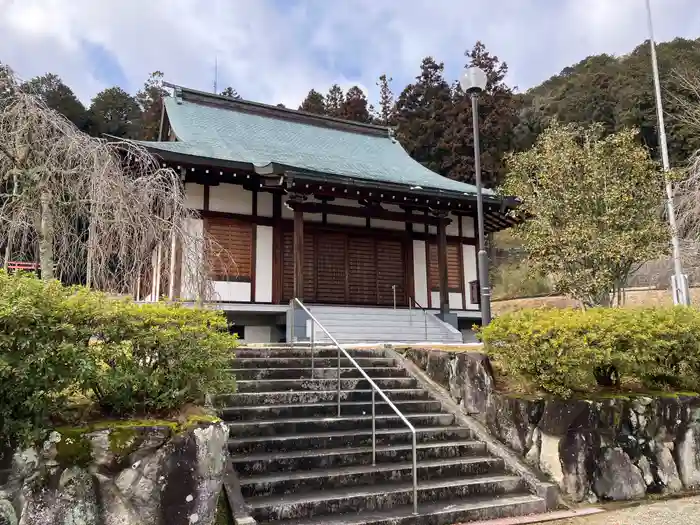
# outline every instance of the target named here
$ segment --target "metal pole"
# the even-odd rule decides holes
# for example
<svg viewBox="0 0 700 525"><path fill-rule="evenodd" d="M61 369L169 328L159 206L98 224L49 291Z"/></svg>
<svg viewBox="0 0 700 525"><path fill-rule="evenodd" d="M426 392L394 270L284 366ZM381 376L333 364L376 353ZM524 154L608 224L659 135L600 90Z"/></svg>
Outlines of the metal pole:
<svg viewBox="0 0 700 525"><path fill-rule="evenodd" d="M651 55L655 92L658 125L663 167L666 177L667 208L669 224L671 230L672 252L675 282L674 304L690 305L687 282L683 275L679 239L677 233L675 210L673 199L673 186L668 174L670 166L665 128L659 75L653 28L650 0L646 0L646 5Z"/></svg>
<svg viewBox="0 0 700 525"><path fill-rule="evenodd" d="M341 352L339 347L337 352L338 357L337 364L337 414L339 418L341 414L341 369L340 365L341 361Z"/></svg>
<svg viewBox="0 0 700 525"><path fill-rule="evenodd" d="M290 330L290 340L289 342L291 346L291 348L294 348L294 335L295 329L294 331L295 323L295 299L292 299L291 304L291 316L290 323L291 321Z"/></svg>
<svg viewBox="0 0 700 525"><path fill-rule="evenodd" d="M374 467L376 464L376 427L375 396L375 390L376 389L372 388L372 463Z"/></svg>
<svg viewBox="0 0 700 525"><path fill-rule="evenodd" d="M312 380L315 376L314 372L315 364L314 354L315 346L315 331L316 325L315 321L312 321L311 332L310 336L311 348L311 358Z"/></svg>
<svg viewBox="0 0 700 525"><path fill-rule="evenodd" d="M488 325L491 319L491 314L489 276L489 263L485 247L484 218L480 155L479 134L478 107L478 92L471 92L473 123L474 149L475 176L477 195L477 209L479 249L477 257L479 278L481 290L481 302L482 326Z"/></svg>
<svg viewBox="0 0 700 525"><path fill-rule="evenodd" d="M416 515L418 514L418 503L417 488L418 484L417 477L417 466L416 443L416 434L415 429L412 429L412 458L413 480L413 514Z"/></svg>

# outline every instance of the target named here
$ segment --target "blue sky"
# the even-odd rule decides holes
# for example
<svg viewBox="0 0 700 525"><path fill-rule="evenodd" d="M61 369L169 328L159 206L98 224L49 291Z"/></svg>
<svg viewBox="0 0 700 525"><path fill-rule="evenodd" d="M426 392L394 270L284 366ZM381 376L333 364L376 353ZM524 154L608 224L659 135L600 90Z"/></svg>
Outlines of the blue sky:
<svg viewBox="0 0 700 525"><path fill-rule="evenodd" d="M375 100L377 76L386 73L394 78L394 91L400 91L417 73L421 58L429 54L446 63L448 80L456 79L464 63L463 52L479 40L510 65L509 83L525 90L591 54L628 52L647 37L644 0L145 0L0 0L0 61L9 64L24 78L51 71L60 75L86 103L99 90L116 84L134 93L152 70L162 70L169 81L211 91L214 78L214 61L217 56L220 88L232 84L244 98L296 107L311 87L324 91L335 82L345 88L358 83ZM657 40L700 37L700 2L696 0L652 0Z"/></svg>

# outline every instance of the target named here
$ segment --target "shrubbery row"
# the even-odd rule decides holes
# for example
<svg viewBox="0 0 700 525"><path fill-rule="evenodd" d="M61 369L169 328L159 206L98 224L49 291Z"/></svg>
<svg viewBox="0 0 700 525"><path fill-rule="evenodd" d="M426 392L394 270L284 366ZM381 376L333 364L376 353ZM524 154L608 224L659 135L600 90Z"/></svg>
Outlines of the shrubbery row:
<svg viewBox="0 0 700 525"><path fill-rule="evenodd" d="M592 392L604 387L618 387L629 385L648 390L672 390L697 391L700 387L700 311L692 308L676 307L638 309L596 308L584 311L571 309L547 309L527 310L498 317L479 333L486 350L504 374L524 379L545 392L565 397L581 392Z"/></svg>
<svg viewBox="0 0 700 525"><path fill-rule="evenodd" d="M221 312L158 303L141 305L128 300L112 299L103 294L78 287L65 287L57 282L44 282L28 275L10 275L0 270L0 436L24 439L37 437L50 419L63 414L69 408L71 399L82 398L92 402L102 415L121 417L139 414L161 414L178 409L187 403L202 403L205 395L232 388L232 381L226 371L236 339L228 333L225 319Z"/></svg>

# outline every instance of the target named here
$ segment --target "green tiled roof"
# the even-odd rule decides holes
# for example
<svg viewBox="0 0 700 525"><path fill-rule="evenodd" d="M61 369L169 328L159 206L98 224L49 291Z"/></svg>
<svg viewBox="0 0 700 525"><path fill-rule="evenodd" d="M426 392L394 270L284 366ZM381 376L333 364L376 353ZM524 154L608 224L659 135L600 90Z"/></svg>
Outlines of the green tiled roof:
<svg viewBox="0 0 700 525"><path fill-rule="evenodd" d="M151 142L143 144L153 149L188 155L248 164L258 169L280 165L291 171L296 170L334 176L347 177L361 181L416 186L424 189L472 194L476 192L475 186L451 180L431 171L412 159L396 140L376 126L356 129L337 121L326 121L300 113L296 119L291 111L243 101L227 104L221 101L217 104L200 103L202 93L194 92L201 96L195 102L186 97L168 97L164 102L170 125L178 140L174 142ZM486 189L485 194L494 194Z"/></svg>

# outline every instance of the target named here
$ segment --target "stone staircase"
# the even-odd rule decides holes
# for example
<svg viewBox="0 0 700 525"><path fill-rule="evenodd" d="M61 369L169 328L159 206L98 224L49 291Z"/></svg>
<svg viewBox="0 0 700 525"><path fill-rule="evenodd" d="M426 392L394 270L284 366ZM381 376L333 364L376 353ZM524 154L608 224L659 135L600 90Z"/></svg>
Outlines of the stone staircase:
<svg viewBox="0 0 700 525"><path fill-rule="evenodd" d="M376 402L376 465L372 464L371 387L347 359L341 359L341 416L337 417L337 349L317 347L312 371L310 348L298 347L237 348L233 371L237 380L237 393L218 397L220 412L230 428L231 464L239 476L240 490L250 516L259 524L302 525L443 525L545 512L545 500L530 493L523 479L507 470L502 459L489 455L485 443L475 439L470 430L455 423L456 419L392 358L377 350L348 350L351 355L417 429L418 515L413 514L412 456L411 433L379 395Z"/></svg>
<svg viewBox="0 0 700 525"><path fill-rule="evenodd" d="M309 310L332 335L339 343L418 343L423 342L459 344L463 342L463 337L460 331L439 319L436 315L416 308L381 308L346 306L308 305ZM330 344L330 340L319 325L315 325L315 342Z"/></svg>

